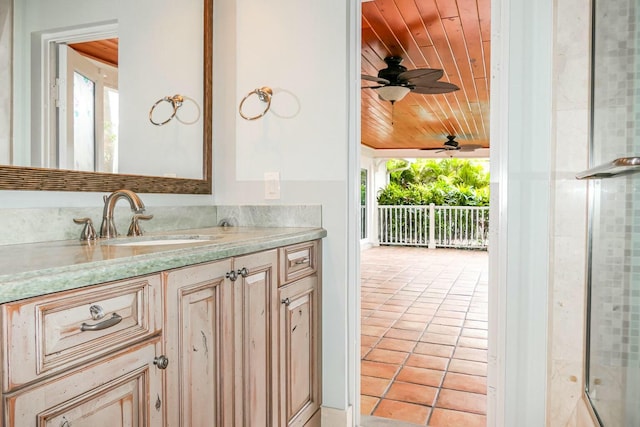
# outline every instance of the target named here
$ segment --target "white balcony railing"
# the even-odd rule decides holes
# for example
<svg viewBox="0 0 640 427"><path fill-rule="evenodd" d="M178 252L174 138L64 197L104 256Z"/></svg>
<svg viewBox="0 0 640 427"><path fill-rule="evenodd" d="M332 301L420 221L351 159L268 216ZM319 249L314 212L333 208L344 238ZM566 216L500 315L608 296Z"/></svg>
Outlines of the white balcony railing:
<svg viewBox="0 0 640 427"><path fill-rule="evenodd" d="M432 204L427 206L378 206L378 240L380 245L424 246L434 248L439 247L481 249L487 249L488 243L489 207L463 206L436 206Z"/></svg>

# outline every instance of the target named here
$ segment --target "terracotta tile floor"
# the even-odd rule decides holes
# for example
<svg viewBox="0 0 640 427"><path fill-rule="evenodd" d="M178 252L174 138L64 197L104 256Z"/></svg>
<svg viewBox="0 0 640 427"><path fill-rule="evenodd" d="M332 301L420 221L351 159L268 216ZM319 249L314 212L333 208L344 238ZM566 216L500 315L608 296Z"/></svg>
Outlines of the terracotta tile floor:
<svg viewBox="0 0 640 427"><path fill-rule="evenodd" d="M375 247L361 252L361 412L364 426L380 417L424 426L443 427L473 427L486 425L487 317L487 290L488 256L486 251L392 247Z"/></svg>

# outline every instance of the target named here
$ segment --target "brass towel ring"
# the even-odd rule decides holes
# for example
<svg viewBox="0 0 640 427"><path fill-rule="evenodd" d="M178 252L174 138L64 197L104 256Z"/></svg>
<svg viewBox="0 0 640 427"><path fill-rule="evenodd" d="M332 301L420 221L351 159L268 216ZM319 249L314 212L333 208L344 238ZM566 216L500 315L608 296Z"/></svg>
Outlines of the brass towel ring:
<svg viewBox="0 0 640 427"><path fill-rule="evenodd" d="M161 126L164 125L170 121L175 117L177 110L182 103L183 99L181 95L176 95L172 96L174 97L166 96L160 99L153 104L149 112L149 119L151 123L157 126ZM172 105L173 110L170 116L165 120L161 122L157 122L153 120L153 113L155 109L161 102L167 102Z"/></svg>
<svg viewBox="0 0 640 427"><path fill-rule="evenodd" d="M173 96L166 96L160 99L153 104L149 112L149 119L151 123L157 126L165 125L175 117L180 122L184 124L189 125L196 123L200 119L201 111L199 105L193 98L177 94ZM197 115L195 119L191 121L186 121L180 118L178 111L185 101L186 100L191 101L196 107L197 111ZM153 113L156 107L163 102L167 102L172 105L173 110L170 116L165 120L161 122L158 122L153 119Z"/></svg>
<svg viewBox="0 0 640 427"><path fill-rule="evenodd" d="M270 109L273 92L271 88L265 86L248 93L241 101L239 107L239 113L241 117L247 120L255 120L264 116L268 111ZM251 117L244 115L242 108L245 101L253 94L257 95L258 99L263 102L267 104L263 112L255 116Z"/></svg>

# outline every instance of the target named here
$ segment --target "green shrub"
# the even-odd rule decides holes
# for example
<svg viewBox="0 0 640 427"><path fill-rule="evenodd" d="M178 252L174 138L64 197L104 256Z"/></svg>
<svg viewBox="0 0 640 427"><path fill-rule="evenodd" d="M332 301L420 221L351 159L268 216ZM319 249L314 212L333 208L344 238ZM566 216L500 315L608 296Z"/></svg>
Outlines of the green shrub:
<svg viewBox="0 0 640 427"><path fill-rule="evenodd" d="M411 164L405 160L394 159L387 162L387 168L390 172L390 183L378 192L378 205L427 205L431 203L442 206L489 206L489 174L480 162L470 160L454 159L432 160L419 159Z"/></svg>

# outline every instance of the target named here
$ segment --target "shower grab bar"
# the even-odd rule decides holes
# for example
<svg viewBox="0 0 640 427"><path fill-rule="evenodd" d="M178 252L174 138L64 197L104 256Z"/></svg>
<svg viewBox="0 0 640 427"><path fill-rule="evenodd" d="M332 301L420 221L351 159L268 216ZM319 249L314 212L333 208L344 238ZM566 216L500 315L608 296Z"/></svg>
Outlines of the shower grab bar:
<svg viewBox="0 0 640 427"><path fill-rule="evenodd" d="M588 169L576 174L576 179L600 179L609 178L622 175L626 175L640 172L640 157L623 157Z"/></svg>

